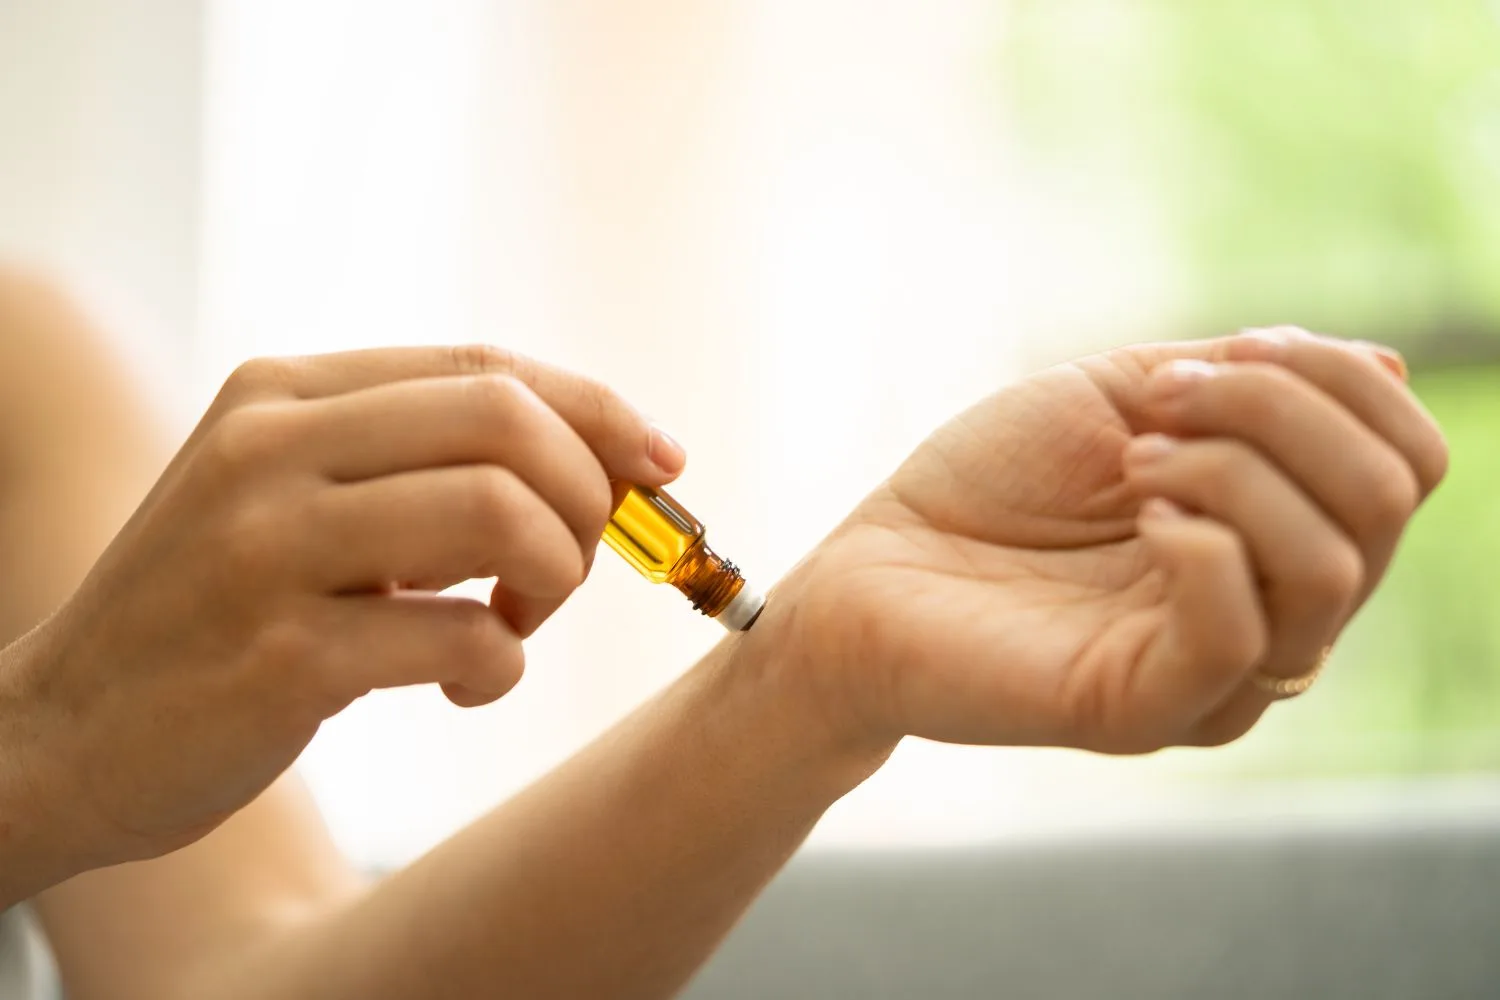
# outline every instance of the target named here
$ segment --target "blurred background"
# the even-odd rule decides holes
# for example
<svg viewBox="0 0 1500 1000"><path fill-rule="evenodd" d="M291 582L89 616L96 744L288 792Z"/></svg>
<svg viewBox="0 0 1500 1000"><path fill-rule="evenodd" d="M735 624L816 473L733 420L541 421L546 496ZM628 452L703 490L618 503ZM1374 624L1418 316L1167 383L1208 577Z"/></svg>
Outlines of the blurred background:
<svg viewBox="0 0 1500 1000"><path fill-rule="evenodd" d="M1286 322L1392 343L1408 354L1416 388L1451 434L1454 474L1415 524L1391 578L1345 639L1317 695L1280 708L1235 747L1116 761L1063 752L977 750L908 743L881 775L835 808L813 839L825 848L959 843L1210 817L1228 823L1264 808L1342 812L1397 785L1421 801L1493 801L1500 788L1500 284L1500 7L1491 0L1220 0L944 0L936 3L776 0L0 0L0 253L65 274L125 345L181 434L234 365L250 357L403 343L491 341L588 372L618 386L684 442L692 458L676 494L707 522L714 544L766 584L784 572L933 427L968 402L1047 363L1120 343ZM535 640L526 681L497 706L460 712L434 691L380 693L327 724L301 763L341 843L366 864L402 863L552 766L708 649L719 628L607 557L578 596Z"/></svg>

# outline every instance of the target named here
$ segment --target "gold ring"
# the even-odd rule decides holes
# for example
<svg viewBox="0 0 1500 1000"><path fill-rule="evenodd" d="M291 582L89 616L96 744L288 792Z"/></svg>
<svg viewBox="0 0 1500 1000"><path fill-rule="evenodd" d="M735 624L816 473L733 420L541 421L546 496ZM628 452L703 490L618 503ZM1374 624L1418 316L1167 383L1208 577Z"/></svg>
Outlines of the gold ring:
<svg viewBox="0 0 1500 1000"><path fill-rule="evenodd" d="M1314 666L1304 674L1294 677L1279 677L1266 674L1258 670L1251 673L1250 680L1258 690L1278 700L1290 699L1300 695L1310 689L1320 676L1332 652L1332 645L1323 648Z"/></svg>

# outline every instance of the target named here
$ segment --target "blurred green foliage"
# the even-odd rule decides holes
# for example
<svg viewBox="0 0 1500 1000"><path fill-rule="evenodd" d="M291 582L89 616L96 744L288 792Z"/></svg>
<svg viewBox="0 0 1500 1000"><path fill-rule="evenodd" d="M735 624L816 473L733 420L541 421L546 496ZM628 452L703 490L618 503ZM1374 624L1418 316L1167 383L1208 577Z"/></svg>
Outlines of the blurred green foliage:
<svg viewBox="0 0 1500 1000"><path fill-rule="evenodd" d="M1004 62L1007 103L1033 147L1056 162L1085 160L1096 170L1124 172L1150 205L1181 254L1188 290L1187 319L1208 328L1286 321L1394 343L1419 357L1500 356L1500 4L1488 0L1011 0Z"/></svg>
<svg viewBox="0 0 1500 1000"><path fill-rule="evenodd" d="M1388 581L1345 636L1319 694L1273 716L1270 734L1229 759L1231 768L1277 774L1500 770L1500 1L1481 0L1011 0L1003 61L1007 105L1032 153L1057 170L1107 172L1143 200L1180 260L1185 327L1212 330L1283 321L1397 344L1414 362L1414 386L1446 429L1452 446L1452 473L1414 523Z"/></svg>

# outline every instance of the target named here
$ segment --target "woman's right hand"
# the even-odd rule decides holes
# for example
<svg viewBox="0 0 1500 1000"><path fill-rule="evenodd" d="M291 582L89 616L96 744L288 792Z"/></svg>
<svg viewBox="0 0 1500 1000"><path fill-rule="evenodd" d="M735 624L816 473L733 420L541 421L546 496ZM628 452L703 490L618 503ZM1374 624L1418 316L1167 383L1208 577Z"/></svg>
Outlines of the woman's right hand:
<svg viewBox="0 0 1500 1000"><path fill-rule="evenodd" d="M484 704L508 692L523 672L522 642L583 581L612 507L611 480L663 485L681 471L683 452L618 395L600 384L491 347L386 350L248 363L234 375L155 487L70 601L0 660L0 732L6 733L6 798L12 835L42 837L73 871L166 853L201 837L255 797L296 759L322 722L371 689L436 682L460 705ZM498 577L492 605L432 593L464 579Z"/></svg>

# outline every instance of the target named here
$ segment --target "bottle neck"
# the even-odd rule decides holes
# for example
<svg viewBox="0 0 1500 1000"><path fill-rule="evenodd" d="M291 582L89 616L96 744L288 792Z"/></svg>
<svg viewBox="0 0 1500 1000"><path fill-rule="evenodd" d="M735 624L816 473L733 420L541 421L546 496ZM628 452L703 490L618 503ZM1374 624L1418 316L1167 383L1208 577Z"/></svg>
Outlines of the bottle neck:
<svg viewBox="0 0 1500 1000"><path fill-rule="evenodd" d="M745 582L739 569L731 562L719 556L701 540L684 558L683 566L673 573L673 585L692 602L695 609L710 617L716 617L730 604L743 588Z"/></svg>

